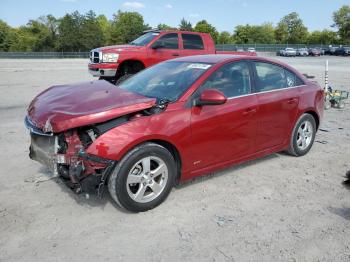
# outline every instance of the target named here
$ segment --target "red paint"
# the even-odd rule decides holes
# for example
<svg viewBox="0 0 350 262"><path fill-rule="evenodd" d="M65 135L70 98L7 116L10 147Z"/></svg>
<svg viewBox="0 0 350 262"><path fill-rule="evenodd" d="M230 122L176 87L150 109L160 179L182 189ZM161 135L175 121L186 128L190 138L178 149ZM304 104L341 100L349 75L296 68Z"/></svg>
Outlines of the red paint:
<svg viewBox="0 0 350 262"><path fill-rule="evenodd" d="M145 97L119 89L106 81L93 81L91 82L69 85L54 86L39 94L31 103L28 109L28 113L29 117L35 125L41 129L44 129L46 122L49 120L52 127L52 131L56 133L76 127L95 123L104 122L110 119L133 112L152 107L155 103L155 99Z"/></svg>
<svg viewBox="0 0 350 262"><path fill-rule="evenodd" d="M114 128L101 135L86 149L86 153L103 158L119 161L130 150L137 145L145 142L158 140L167 142L178 150L181 160L181 180L192 178L199 175L259 157L288 148L292 129L300 116L306 112L313 112L321 121L323 114L323 90L315 83L310 81L294 69L285 64L267 58L244 56L213 55L178 58L178 61L213 63L212 67L201 76L176 102L170 103L163 112L144 117L138 113L129 121ZM151 107L156 101L128 93L103 81L69 86L54 87L45 91L33 100L29 108L29 115L33 122L42 126L49 117L52 125L60 131L90 124L106 119L106 115L115 117L130 112L136 112L143 108ZM241 60L255 60L274 63L294 72L306 84L301 86L262 93L255 93L230 99L220 105L191 106L191 96L202 83L215 71L226 63ZM209 98L224 99L218 90L214 92L209 90L203 96ZM97 89L93 85L98 85Z"/></svg>
<svg viewBox="0 0 350 262"><path fill-rule="evenodd" d="M210 104L224 104L227 100L223 93L215 89L207 89L202 92L200 96L200 102Z"/></svg>
<svg viewBox="0 0 350 262"><path fill-rule="evenodd" d="M88 69L117 69L122 64L127 61L140 61L144 66L146 68L160 62L178 57L198 55L215 54L238 55L256 56L256 52L224 51L217 51L215 48L215 44L210 35L211 34L185 31L173 31L171 30L167 31L160 31L158 36L145 46L123 45L118 45L102 47L95 50L105 53L115 53L120 54L117 63L88 63ZM178 34L179 41L178 39L179 49L165 49L161 48L157 49L153 49L152 46L158 39L167 34L171 34L172 33ZM204 49L200 50L196 50L184 49L183 46L182 34L187 34L198 35L203 39Z"/></svg>

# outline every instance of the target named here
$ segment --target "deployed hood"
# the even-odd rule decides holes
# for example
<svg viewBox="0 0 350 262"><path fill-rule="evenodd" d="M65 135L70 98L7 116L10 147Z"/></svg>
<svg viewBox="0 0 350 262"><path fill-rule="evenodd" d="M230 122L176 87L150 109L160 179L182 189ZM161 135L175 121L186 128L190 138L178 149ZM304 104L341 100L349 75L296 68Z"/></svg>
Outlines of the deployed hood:
<svg viewBox="0 0 350 262"><path fill-rule="evenodd" d="M126 114L153 107L156 103L156 99L152 98L148 98L119 88L103 80L99 80L88 82L69 85L64 85L54 86L40 93L30 104L28 108L28 116L31 122L37 127L41 129L45 132L61 132L73 128L103 122Z"/></svg>

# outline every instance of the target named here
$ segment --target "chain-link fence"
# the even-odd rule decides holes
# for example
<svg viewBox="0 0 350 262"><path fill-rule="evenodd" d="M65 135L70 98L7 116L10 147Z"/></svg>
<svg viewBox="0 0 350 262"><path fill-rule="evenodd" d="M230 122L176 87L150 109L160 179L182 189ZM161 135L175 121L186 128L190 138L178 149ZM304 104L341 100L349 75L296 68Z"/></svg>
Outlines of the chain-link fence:
<svg viewBox="0 0 350 262"><path fill-rule="evenodd" d="M222 51L233 51L241 49L246 50L249 48L255 48L256 51L261 52L275 52L282 49L289 48L296 48L294 49L303 48L315 48L313 47L322 48L327 48L331 45L315 44L310 45L302 44L217 44L215 49Z"/></svg>
<svg viewBox="0 0 350 262"><path fill-rule="evenodd" d="M32 59L57 58L89 58L89 52L0 52L0 58L19 58L24 59L29 58L27 59Z"/></svg>
<svg viewBox="0 0 350 262"><path fill-rule="evenodd" d="M313 45L297 44L217 44L215 49L222 51L234 51L242 49L245 50L252 47L258 52L275 52L282 49L289 47L294 48L310 48L314 47L323 48L328 48L330 45L317 44ZM36 59L49 58L89 58L89 52L0 52L0 58L21 58L23 59L28 58L33 59L38 58Z"/></svg>

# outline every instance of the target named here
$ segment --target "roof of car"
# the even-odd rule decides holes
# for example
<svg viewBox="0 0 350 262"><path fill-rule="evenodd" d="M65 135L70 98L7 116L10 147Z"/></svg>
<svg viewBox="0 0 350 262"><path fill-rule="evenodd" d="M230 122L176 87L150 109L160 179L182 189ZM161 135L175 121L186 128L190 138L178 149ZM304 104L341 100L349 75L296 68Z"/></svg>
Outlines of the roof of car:
<svg viewBox="0 0 350 262"><path fill-rule="evenodd" d="M239 55L235 55L217 54L213 54L209 55L204 55L186 56L171 60L173 61L190 62L205 63L209 63L214 64L226 61L227 60L242 58L246 57L250 57L251 56Z"/></svg>
<svg viewBox="0 0 350 262"><path fill-rule="evenodd" d="M281 61L274 59L266 57L256 56L238 55L220 54L212 54L210 55L203 55L187 56L174 59L166 61L167 62L176 61L183 62L198 63L202 63L217 64L231 61L240 60L258 60L258 61L274 63L287 68L295 72L297 72L296 70L287 64ZM302 75L299 73L298 71L299 75Z"/></svg>

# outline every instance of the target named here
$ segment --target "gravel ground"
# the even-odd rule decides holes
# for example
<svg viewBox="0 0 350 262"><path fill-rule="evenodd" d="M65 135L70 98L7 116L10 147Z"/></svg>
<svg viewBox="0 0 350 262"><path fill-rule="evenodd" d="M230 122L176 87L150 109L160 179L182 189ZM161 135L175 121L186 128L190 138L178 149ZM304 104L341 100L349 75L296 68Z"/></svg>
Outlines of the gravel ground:
<svg viewBox="0 0 350 262"><path fill-rule="evenodd" d="M166 202L155 209L144 213L134 214L126 213L115 206L108 195L102 201L93 196L76 195L59 182L51 178L45 168L28 158L29 135L23 124L26 107L34 96L51 85L90 80L85 60L53 60L0 60L0 146L1 150L0 165L0 261L198 261L350 261L350 192L341 184L345 172L350 169L350 104L343 110L334 109L327 111L313 148L305 157L297 158L282 154L275 154L231 168L174 188ZM330 83L339 88L350 90L350 58L328 57L330 65ZM324 66L326 57L316 58L278 58L291 64L304 73L313 74L320 83L324 83Z"/></svg>

